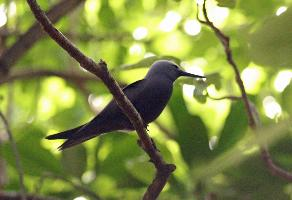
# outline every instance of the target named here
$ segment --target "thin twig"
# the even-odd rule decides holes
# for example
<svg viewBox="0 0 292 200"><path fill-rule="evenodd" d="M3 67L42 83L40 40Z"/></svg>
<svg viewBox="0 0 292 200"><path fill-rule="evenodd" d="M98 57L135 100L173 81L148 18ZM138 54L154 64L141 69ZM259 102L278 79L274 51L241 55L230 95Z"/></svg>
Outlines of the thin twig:
<svg viewBox="0 0 292 200"><path fill-rule="evenodd" d="M45 178L53 179L57 179L65 182L69 184L76 189L82 192L86 195L87 195L92 198L96 200L100 200L102 198L96 194L96 193L80 183L75 182L68 179L64 177L50 173L46 173L42 175L41 180L42 181L44 181Z"/></svg>
<svg viewBox="0 0 292 200"><path fill-rule="evenodd" d="M243 97L228 95L230 96L215 97L213 97L208 94L207 93L207 97L213 100L230 100L235 101L243 99L241 98Z"/></svg>
<svg viewBox="0 0 292 200"><path fill-rule="evenodd" d="M237 83L240 89L247 113L249 122L249 126L253 128L254 130L256 127L256 123L254 120L253 114L249 104L249 100L247 96L245 88L242 80L240 76L240 73L236 64L233 58L232 52L230 46L230 41L229 37L228 37L210 21L207 14L206 5L206 0L204 0L203 7L203 12L205 20L206 21L199 19L199 15L197 11L197 17L198 21L210 27L214 32L218 38L224 48L228 63L231 65L234 71L236 78ZM198 10L199 12L199 7Z"/></svg>
<svg viewBox="0 0 292 200"><path fill-rule="evenodd" d="M228 63L231 65L234 71L236 78L237 83L240 89L242 97L248 117L249 125L253 130L255 130L260 127L260 123L258 117L257 111L249 100L242 80L240 76L240 73L238 68L233 58L232 52L230 46L230 38L227 36L210 21L207 14L206 4L206 0L204 0L203 6L202 8L205 21L200 19L199 18L199 7L197 4L197 18L201 23L206 25L212 29L219 40L222 44L227 58ZM276 165L273 161L268 151L267 147L261 146L261 156L263 160L272 174L276 175L285 179L289 181L292 181L292 173L289 172Z"/></svg>
<svg viewBox="0 0 292 200"><path fill-rule="evenodd" d="M0 116L2 120L5 127L5 129L7 133L11 144L15 159L17 172L18 172L19 182L21 198L21 200L26 200L26 195L24 183L24 174L20 159L20 155L18 151L17 146L12 133L10 129L9 125L5 117L1 111L0 112Z"/></svg>
<svg viewBox="0 0 292 200"><path fill-rule="evenodd" d="M38 5L35 0L27 0L30 7L36 18L43 27L43 28L54 41L56 42L71 56L85 69L89 71L94 74L102 80L112 94L114 98L118 105L125 114L129 119L137 132L141 146L145 152L149 155L157 171L156 176L153 181L149 186L143 198L146 200L151 199L156 199L162 190L171 174L175 169L175 165L165 163L165 162L153 144L152 140L149 137L144 127L143 121L141 117L135 108L125 95L115 80L110 74L104 61L100 60L100 62L96 63L91 59L86 56L77 48L60 32L54 27L48 18Z"/></svg>

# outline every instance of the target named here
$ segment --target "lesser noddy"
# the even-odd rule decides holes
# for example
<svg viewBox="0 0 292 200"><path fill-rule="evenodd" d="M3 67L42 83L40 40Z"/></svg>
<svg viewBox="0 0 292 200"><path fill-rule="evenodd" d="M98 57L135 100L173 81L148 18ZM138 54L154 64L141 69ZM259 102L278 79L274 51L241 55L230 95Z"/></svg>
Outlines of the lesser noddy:
<svg viewBox="0 0 292 200"><path fill-rule="evenodd" d="M147 124L155 120L161 113L166 106L171 96L174 82L178 77L183 76L198 78L205 78L205 77L189 73L182 70L173 62L165 60L159 60L154 63L146 75L144 79L135 82L123 88L123 91L128 98L140 114L147 128ZM134 129L131 123L124 113L121 110L114 100L111 100L107 106L96 116L92 120L87 123L72 129L48 136L45 138L50 140L57 139L67 139L58 149L61 150L74 146L95 137L108 132L123 130L124 131L130 131Z"/></svg>

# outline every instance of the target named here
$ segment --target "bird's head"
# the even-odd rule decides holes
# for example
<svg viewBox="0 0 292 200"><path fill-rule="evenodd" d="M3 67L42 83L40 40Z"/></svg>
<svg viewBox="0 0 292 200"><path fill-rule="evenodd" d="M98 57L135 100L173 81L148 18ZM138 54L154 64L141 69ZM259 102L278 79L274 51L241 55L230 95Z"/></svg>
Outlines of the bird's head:
<svg viewBox="0 0 292 200"><path fill-rule="evenodd" d="M173 82L178 78L178 77L183 76L198 78L206 78L203 76L201 76L193 74L186 72L181 69L174 63L170 61L164 60L160 60L153 63L155 64L152 65L145 78L148 79L152 79L155 77L157 77L164 78Z"/></svg>

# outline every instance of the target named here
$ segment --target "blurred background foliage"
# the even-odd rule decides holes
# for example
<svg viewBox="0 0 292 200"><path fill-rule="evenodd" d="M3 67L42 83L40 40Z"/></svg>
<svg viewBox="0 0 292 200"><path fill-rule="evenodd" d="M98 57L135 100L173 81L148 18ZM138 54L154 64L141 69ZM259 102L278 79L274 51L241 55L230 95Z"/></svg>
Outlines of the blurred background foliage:
<svg viewBox="0 0 292 200"><path fill-rule="evenodd" d="M158 120L150 125L149 131L167 162L176 163L177 169L160 195L160 199L202 199L210 195L219 199L292 199L292 184L269 173L259 155L259 150L248 127L246 113L242 102L228 99L218 100L213 99L227 95L240 96L239 90L236 84L233 71L226 61L223 48L211 30L201 25L196 18L196 2L192 0L86 0L76 9L59 21L56 26L86 54L97 61L101 58L106 61L115 78L121 83L128 84L142 78L153 61L159 59L172 59L190 72L207 75L207 82L195 82L186 79L177 81L170 103ZM112 97L102 83L91 79L77 82L54 76L13 81L0 85L0 108L6 115L17 143L20 153L25 175L25 185L29 193L68 199L80 200L97 198L96 194L102 199L139 199L154 176L155 171L144 152L137 146L135 133L128 134L118 133L105 135L63 152L55 150L61 141L44 141L46 135L74 127L87 121L103 108ZM231 38L231 44L235 59L241 71L241 75L249 95L258 110L264 129L261 135L268 135L271 153L275 161L288 170L292 170L292 136L287 128L281 128L280 122L292 115L292 87L291 83L292 73L292 13L291 0L208 0L207 7L210 19ZM88 75L69 56L50 39L47 37L37 42L16 64L10 73L12 75L20 71L35 71L44 69L81 75ZM17 0L0 0L0 13L1 53L10 47L35 21L25 1ZM0 129L1 141L1 188L5 191L18 191L19 187L15 164L15 159L4 129L1 123ZM47 10L58 0L39 0L40 5Z"/></svg>

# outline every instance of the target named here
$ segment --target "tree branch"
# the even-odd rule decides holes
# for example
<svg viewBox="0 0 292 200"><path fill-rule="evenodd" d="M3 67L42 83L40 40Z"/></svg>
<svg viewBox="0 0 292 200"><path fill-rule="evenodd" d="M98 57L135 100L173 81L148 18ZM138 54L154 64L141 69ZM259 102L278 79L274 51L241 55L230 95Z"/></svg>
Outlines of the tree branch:
<svg viewBox="0 0 292 200"><path fill-rule="evenodd" d="M21 200L26 200L26 196L24 182L24 176L23 169L21 164L20 157L15 140L14 141L13 135L11 131L8 123L5 117L1 111L0 112L0 117L3 122L4 126L9 138L12 148L15 159L17 172L18 172L19 182L20 190L20 194Z"/></svg>
<svg viewBox="0 0 292 200"><path fill-rule="evenodd" d="M15 81L15 80L24 79L29 79L43 77L52 76L56 76L65 79L65 80L78 81L82 82L87 81L96 81L101 80L94 76L83 74L85 75L80 74L62 71L57 71L41 69L42 70L30 70L18 71L6 77L4 77L0 80L0 84L2 84Z"/></svg>
<svg viewBox="0 0 292 200"><path fill-rule="evenodd" d="M232 52L230 46L230 38L227 36L210 21L208 17L206 6L206 0L204 0L203 6L202 8L205 21L200 19L199 17L199 13L200 12L197 12L197 18L199 22L206 25L211 28L219 40L221 42L225 52L227 61L232 67L234 71L236 78L236 80L241 92L243 102L244 102L246 112L248 117L249 125L253 130L255 130L260 127L257 111L253 106L249 100L242 80L240 76L240 73L238 68L233 58ZM261 146L261 156L263 160L272 174L276 175L285 179L289 181L292 181L292 173L288 172L275 164L269 154L267 147ZM199 10L199 6L197 4L198 11L200 11Z"/></svg>
<svg viewBox="0 0 292 200"><path fill-rule="evenodd" d="M53 179L57 179L65 182L69 184L77 190L81 191L82 192L86 195L94 199L95 200L99 200L102 198L96 194L96 193L92 191L87 187L81 184L82 183L77 183L68 179L64 177L60 176L50 173L44 173L41 178L42 180L46 178Z"/></svg>
<svg viewBox="0 0 292 200"><path fill-rule="evenodd" d="M132 104L125 95L112 76L110 75L105 62L101 60L99 63L96 63L91 59L86 56L77 48L61 33L54 27L48 18L38 5L35 0L26 0L29 5L36 18L40 23L51 38L56 41L59 45L85 69L89 71L94 74L102 80L112 94L114 98L118 105L132 123L138 134L141 146L144 150L149 156L155 167L157 171L156 176L152 183L149 186L143 198L144 200L152 199L156 199L165 185L171 173L175 170L175 166L172 164L167 164L163 159L153 144L146 131L144 125L142 118Z"/></svg>
<svg viewBox="0 0 292 200"><path fill-rule="evenodd" d="M10 192L9 193L5 192L0 192L0 199L7 200L22 200L21 195L20 193L16 193ZM60 200L60 199L49 197L43 197L32 194L28 194L26 199L29 200Z"/></svg>
<svg viewBox="0 0 292 200"><path fill-rule="evenodd" d="M21 36L19 38L11 47L4 52L3 53L0 58L0 77L2 77L8 73L10 68L18 61L20 57L24 55L38 40L45 36L45 34L42 30L40 24L36 23L30 27L28 31ZM59 19L71 11L83 2L85 1L83 0L62 0L57 4L50 9L47 13L48 16L52 22L53 23L57 22Z"/></svg>
<svg viewBox="0 0 292 200"><path fill-rule="evenodd" d="M208 94L207 93L207 97L213 100L227 100L225 99L235 101L240 100L243 98L240 96L231 96L233 95L218 97L213 97Z"/></svg>

